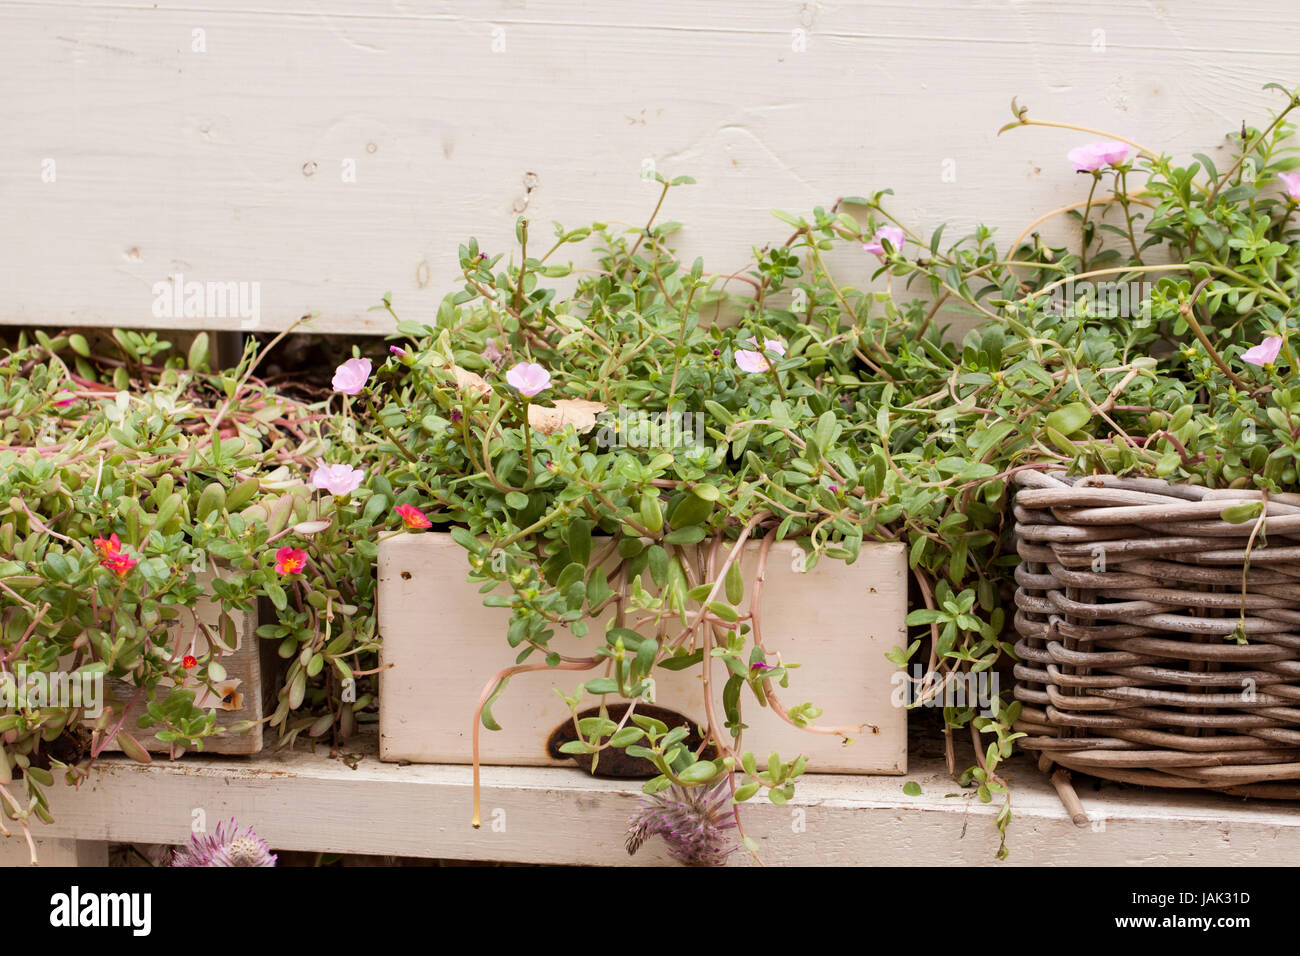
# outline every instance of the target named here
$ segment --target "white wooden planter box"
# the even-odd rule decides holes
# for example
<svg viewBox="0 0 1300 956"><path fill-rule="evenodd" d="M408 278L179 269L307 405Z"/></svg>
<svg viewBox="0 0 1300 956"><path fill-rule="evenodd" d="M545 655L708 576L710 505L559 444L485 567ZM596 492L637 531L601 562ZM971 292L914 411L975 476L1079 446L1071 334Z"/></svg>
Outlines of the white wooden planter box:
<svg viewBox="0 0 1300 956"><path fill-rule="evenodd" d="M218 729L245 721L263 719L274 707L274 689L268 673L275 667L274 643L257 639L258 614L254 612L232 612L224 639L234 650L222 654L220 661L226 672L226 679L215 686L215 692L203 686L195 686L195 705L205 710L215 709ZM125 681L108 679L104 684L104 703L120 715L122 707L129 707L121 729L132 735L147 751L166 754L171 746L155 736L156 727L146 729L138 727L136 721L145 712L148 702L143 695L132 704L137 688ZM205 739L203 752L228 755L257 753L263 748L263 725L259 724L245 734L222 734ZM195 612L201 622L214 633L219 633L222 626L219 604L205 599L196 603ZM194 624L188 612L182 612L180 619L169 626L171 646L187 646ZM195 655L207 654L209 643L200 630L195 639ZM162 701L170 691L170 684L160 684L156 690L156 698ZM214 572L209 570L199 574L199 581L210 580ZM121 749L115 740L104 749L113 751Z"/></svg>
<svg viewBox="0 0 1300 956"><path fill-rule="evenodd" d="M810 733L790 725L743 691L744 746L762 760L775 749L785 761L800 753L808 755L810 772L902 774L906 772L906 711L891 704L891 678L897 669L884 654L905 642L906 560L902 544L864 544L854 565L824 558L809 573L795 570L794 543L781 542L771 547L762 597L763 636L769 654L802 665L791 673L789 689L777 689L786 708L809 700L824 709L818 725L868 727L847 746L836 736ZM466 582L467 554L445 533L403 534L381 543L378 560L378 614L382 639L380 689L380 757L386 761L469 764L475 708L487 680L515 662L517 652L505 640L509 610L484 607L476 586ZM515 675L491 709L502 731L481 730L481 763L492 765L549 766L558 763L547 751L547 738L570 714L555 688L571 693L580 682L604 673L596 671L542 671ZM676 672L655 668L655 703L701 723L704 717L701 667ZM589 656L600 639L593 634L581 639L558 629L550 647L568 656ZM749 581L757 560L759 543L748 544L742 566ZM713 674L720 720L723 667L715 663ZM586 696L582 708L596 705L599 699Z"/></svg>

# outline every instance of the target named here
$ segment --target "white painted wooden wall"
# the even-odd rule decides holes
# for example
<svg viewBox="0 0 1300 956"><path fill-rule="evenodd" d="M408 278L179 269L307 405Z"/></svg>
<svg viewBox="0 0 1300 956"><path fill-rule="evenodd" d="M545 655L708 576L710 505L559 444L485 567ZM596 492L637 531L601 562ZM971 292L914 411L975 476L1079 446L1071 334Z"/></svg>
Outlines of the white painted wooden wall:
<svg viewBox="0 0 1300 956"><path fill-rule="evenodd" d="M1300 82L1300 7L1262 2L1079 0L839 0L618 0L249 0L228 6L199 0L0 0L0 210L0 323L240 328L240 318L157 318L153 285L179 273L188 281L258 283L263 329L319 309L322 329L351 333L389 329L386 314L366 311L389 289L401 314L424 317L456 282L456 244L475 234L490 248L505 249L520 211L536 222L644 221L657 188L640 177L647 160L667 175L692 174L700 185L678 192L666 214L687 224L679 246L727 273L746 264L750 245L785 237L770 208L795 210L892 185L898 211L920 228L987 220L1016 233L1040 212L1083 196L1064 153L1089 137L1058 130L1019 130L997 139L1013 94L1038 117L1096 126L1183 154L1219 145L1223 134L1276 101L1263 82ZM871 260L841 260L841 280L865 282Z"/></svg>

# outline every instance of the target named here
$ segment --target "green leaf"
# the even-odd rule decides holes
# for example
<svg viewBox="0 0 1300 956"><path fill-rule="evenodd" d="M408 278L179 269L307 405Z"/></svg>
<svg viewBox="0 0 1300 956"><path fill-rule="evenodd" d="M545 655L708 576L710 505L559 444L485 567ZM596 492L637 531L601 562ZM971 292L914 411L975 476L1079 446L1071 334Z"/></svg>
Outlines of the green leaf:
<svg viewBox="0 0 1300 956"><path fill-rule="evenodd" d="M712 761L702 760L687 767L677 775L685 783L701 783L709 780L718 775L718 769Z"/></svg>
<svg viewBox="0 0 1300 956"><path fill-rule="evenodd" d="M1044 423L1047 427L1052 428L1064 435L1068 436L1080 430L1090 421L1092 414L1086 405L1080 403L1071 403L1060 408L1045 417Z"/></svg>
<svg viewBox="0 0 1300 956"><path fill-rule="evenodd" d="M496 721L492 713L492 707L511 679L507 677L501 680L483 705L481 712L481 723L487 729L493 731L500 731L501 727Z"/></svg>
<svg viewBox="0 0 1300 956"><path fill-rule="evenodd" d="M708 604L709 611L715 616L729 623L733 623L738 620L738 613L731 605L718 601L713 601Z"/></svg>
<svg viewBox="0 0 1300 956"><path fill-rule="evenodd" d="M1227 506L1220 513L1221 519L1232 524L1240 524L1258 518L1263 511L1265 505L1261 500L1251 502L1243 502Z"/></svg>
<svg viewBox="0 0 1300 956"><path fill-rule="evenodd" d="M707 533L706 529L700 525L694 525L673 531L664 537L665 543L676 545L691 545L703 540Z"/></svg>
<svg viewBox="0 0 1300 956"><path fill-rule="evenodd" d="M625 727L613 734L610 738L610 743L612 747L624 748L633 743L641 739L644 735L644 731L636 727Z"/></svg>
<svg viewBox="0 0 1300 956"><path fill-rule="evenodd" d="M671 671L680 671L701 663L703 659L703 650L697 650L691 653L667 658L660 661L658 666L663 669Z"/></svg>

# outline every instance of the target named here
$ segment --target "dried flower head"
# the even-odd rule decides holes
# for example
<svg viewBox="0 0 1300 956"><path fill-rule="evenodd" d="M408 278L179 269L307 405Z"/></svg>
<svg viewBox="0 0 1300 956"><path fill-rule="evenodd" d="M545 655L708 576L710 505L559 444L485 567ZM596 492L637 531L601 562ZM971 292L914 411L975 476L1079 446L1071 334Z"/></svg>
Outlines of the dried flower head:
<svg viewBox="0 0 1300 956"><path fill-rule="evenodd" d="M241 833L235 820L219 822L213 834L200 833L192 834L189 843L174 854L172 867L274 867L277 859L265 841L256 834L251 827Z"/></svg>
<svg viewBox="0 0 1300 956"><path fill-rule="evenodd" d="M630 819L626 845L629 853L633 855L648 838L658 835L668 844L670 854L681 863L693 866L721 866L738 845L731 843L725 831L736 826L730 806L730 789L725 780L712 787L682 787L674 784L660 792L642 797L640 809Z"/></svg>

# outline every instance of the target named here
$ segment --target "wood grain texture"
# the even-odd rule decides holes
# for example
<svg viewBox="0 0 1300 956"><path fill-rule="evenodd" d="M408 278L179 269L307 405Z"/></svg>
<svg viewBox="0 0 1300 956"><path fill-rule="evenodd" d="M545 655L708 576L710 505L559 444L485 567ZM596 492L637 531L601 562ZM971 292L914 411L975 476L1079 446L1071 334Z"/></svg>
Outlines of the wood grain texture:
<svg viewBox="0 0 1300 956"><path fill-rule="evenodd" d="M52 839L39 836L39 829L34 839L39 867L106 867L108 863L108 845L97 841L68 839ZM0 867L30 866L30 851L20 828L11 824L11 836L7 839L0 834Z"/></svg>
<svg viewBox="0 0 1300 956"><path fill-rule="evenodd" d="M785 722L742 690L745 749L752 749L763 767L772 749L787 761L806 753L810 771L897 774L907 771L906 711L891 700L897 667L885 658L886 651L904 645L907 592L906 559L903 544L865 543L854 565L826 558L806 573L795 570L792 541L772 546L761 601L763 639L771 661L777 653L800 666L790 672L790 688L777 691L786 708L811 700L825 711L816 723L826 726L873 725L846 746L838 736L809 733ZM382 758L430 763L470 763L475 709L484 686L498 672L514 664L518 652L505 642L509 610L484 607L476 586L466 583L467 554L443 532L396 536L381 543L378 564L378 611L382 638L380 700ZM487 765L556 766L545 747L548 736L571 715L556 689L571 695L577 684L605 673L598 669L516 674L491 709L502 731L481 730L481 761ZM655 669L655 702L699 723L704 720L702 667L675 672ZM595 626L583 640L560 628L549 646L569 658L590 656L605 630ZM715 713L721 721L724 667L712 667ZM746 581L752 581L758 557L758 542L748 545L741 564ZM587 694L581 708L597 707L599 699ZM753 591L748 586L741 613L748 612Z"/></svg>
<svg viewBox="0 0 1300 956"><path fill-rule="evenodd" d="M1158 3L986 0L804 2L523 0L364 3L359 0L252 0L227 9L203 0L0 0L0 62L7 94L0 105L0 200L9 222L0 259L0 323L240 328L239 318L159 319L152 314L153 284L179 273L190 281L259 283L262 328L274 328L316 309L324 331L377 334L392 328L386 313L366 311L391 289L400 315L425 319L456 282L456 245L473 234L494 250L509 250L516 216L577 225L597 218L641 224L657 189L641 178L643 164L700 182L675 194L665 216L687 223L678 247L722 273L742 268L754 247L789 232L768 215L893 186L900 217L925 232L950 219L949 237L983 219L1014 235L1040 213L1085 196L1064 155L1087 136L1061 130L1022 130L997 138L1013 94L1037 116L1106 129L1179 154L1220 149L1223 135L1276 100L1259 87L1300 76L1300 7L1252 2L1225 7L1207 0L1168 0ZM840 281L865 285L875 260L851 254L834 262ZM41 180L46 160L54 161L55 182ZM355 182L343 181L347 160L355 161Z"/></svg>
<svg viewBox="0 0 1300 956"><path fill-rule="evenodd" d="M352 744L360 759L354 769L325 752L267 752L252 758L200 757L180 763L142 767L117 756L98 761L87 786L49 790L56 823L40 830L41 838L153 843L185 843L196 810L203 810L208 828L229 817L253 826L275 849L588 865L643 865L672 863L659 840L651 841L633 858L624 851L626 820L638 803L636 782L593 779L573 768L486 768L483 772L483 828L471 828L471 769L463 766L400 766L377 761L372 737ZM1009 865L1143 865L1147 866L1292 865L1300 851L1300 820L1294 805L1250 803L1221 796L1111 787L1083 794L1090 826L1073 826L1052 787L1030 763L1018 757L1003 766L1015 793ZM803 777L791 804L781 808L757 799L746 812L746 826L768 865L966 866L991 864L998 844L993 819L1001 804L983 804L953 783L937 758L918 761L907 776L923 787L920 797L904 796L900 778L824 775ZM748 857L737 853L732 865L746 865Z"/></svg>

